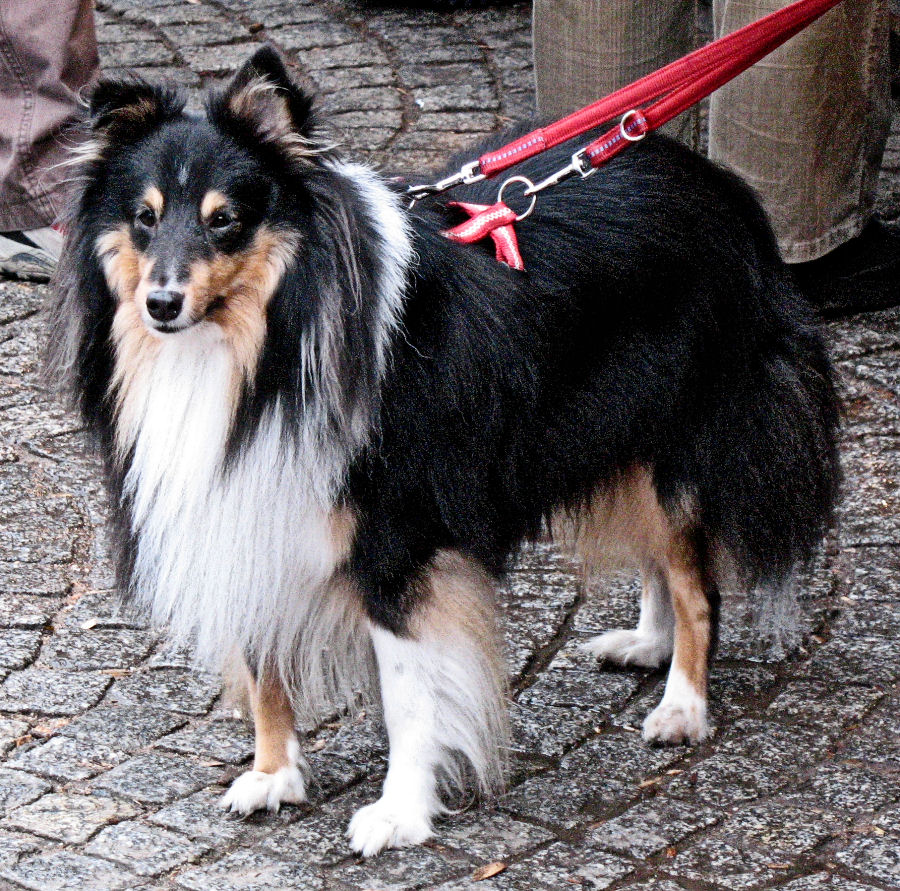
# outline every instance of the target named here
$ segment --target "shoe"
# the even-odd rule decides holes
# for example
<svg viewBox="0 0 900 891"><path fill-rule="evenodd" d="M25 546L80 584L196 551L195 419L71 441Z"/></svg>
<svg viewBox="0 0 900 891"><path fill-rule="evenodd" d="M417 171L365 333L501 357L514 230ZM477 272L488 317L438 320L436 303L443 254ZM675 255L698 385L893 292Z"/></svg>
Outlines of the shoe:
<svg viewBox="0 0 900 891"><path fill-rule="evenodd" d="M797 285L809 301L818 308L823 317L832 318L887 308L900 304L900 230L872 220L859 235L816 260L791 265Z"/></svg>
<svg viewBox="0 0 900 891"><path fill-rule="evenodd" d="M58 230L49 227L34 230L0 233L0 272L10 277L35 281L48 281L54 272L62 250L63 237Z"/></svg>

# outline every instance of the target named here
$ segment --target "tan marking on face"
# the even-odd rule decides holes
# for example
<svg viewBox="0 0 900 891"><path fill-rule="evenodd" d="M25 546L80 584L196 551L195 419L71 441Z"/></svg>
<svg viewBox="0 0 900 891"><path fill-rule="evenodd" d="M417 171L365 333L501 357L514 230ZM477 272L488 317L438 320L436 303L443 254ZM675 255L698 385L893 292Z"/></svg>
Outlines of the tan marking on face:
<svg viewBox="0 0 900 891"><path fill-rule="evenodd" d="M215 212L228 206L230 202L227 196L216 190L211 190L205 194L200 207L200 214L205 223L210 219Z"/></svg>
<svg viewBox="0 0 900 891"><path fill-rule="evenodd" d="M162 218L165 204L164 196L160 189L155 185L151 185L144 191L141 201L153 211L158 219Z"/></svg>
<svg viewBox="0 0 900 891"><path fill-rule="evenodd" d="M266 308L296 248L296 241L291 237L261 227L247 249L237 254L220 254L209 261L197 261L190 267L188 281L185 288L185 300L187 311L194 320L205 319L219 325L232 348L240 374L248 380L255 370L266 331Z"/></svg>

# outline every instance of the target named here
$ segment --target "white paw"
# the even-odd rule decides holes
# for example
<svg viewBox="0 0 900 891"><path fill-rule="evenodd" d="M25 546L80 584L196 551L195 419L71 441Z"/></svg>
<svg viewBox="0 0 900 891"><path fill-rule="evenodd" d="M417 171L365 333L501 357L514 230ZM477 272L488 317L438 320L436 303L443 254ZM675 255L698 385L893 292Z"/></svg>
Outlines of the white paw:
<svg viewBox="0 0 900 891"><path fill-rule="evenodd" d="M433 834L430 821L426 815L404 812L404 808L383 798L358 810L350 821L347 833L352 848L366 857L372 856L386 848L402 847L422 843Z"/></svg>
<svg viewBox="0 0 900 891"><path fill-rule="evenodd" d="M705 704L698 703L661 703L646 718L643 725L643 737L645 741L653 743L676 744L696 744L709 738L712 731L707 721Z"/></svg>
<svg viewBox="0 0 900 891"><path fill-rule="evenodd" d="M279 769L274 773L266 773L254 770L247 771L235 780L221 801L221 807L242 815L247 815L257 810L264 809L277 812L283 803L303 803L306 799L306 785L303 775L297 766L291 765Z"/></svg>
<svg viewBox="0 0 900 891"><path fill-rule="evenodd" d="M672 647L664 638L633 630L615 630L597 636L582 644L583 649L599 660L607 661L622 666L634 666L650 668L657 668L669 660L672 654Z"/></svg>

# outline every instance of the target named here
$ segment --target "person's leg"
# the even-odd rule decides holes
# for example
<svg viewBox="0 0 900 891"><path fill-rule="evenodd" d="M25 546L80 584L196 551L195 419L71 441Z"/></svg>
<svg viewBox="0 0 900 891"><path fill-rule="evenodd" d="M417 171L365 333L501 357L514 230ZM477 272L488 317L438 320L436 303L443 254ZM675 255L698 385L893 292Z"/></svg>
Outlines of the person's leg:
<svg viewBox="0 0 900 891"><path fill-rule="evenodd" d="M649 4L643 0L535 0L533 25L534 53L538 110L543 115L558 117L584 106L685 54L695 47L695 0L663 0ZM692 139L692 114L684 114L669 127L669 132L688 142Z"/></svg>
<svg viewBox="0 0 900 891"><path fill-rule="evenodd" d="M813 301L825 307L869 308L897 301L892 284L900 284L900 240L869 224L872 218L878 174L891 119L888 42L889 14L886 0L847 0L712 96L710 109L709 156L734 170L754 187L771 219L785 260L795 265L798 281ZM788 0L714 0L716 37L730 32L788 4Z"/></svg>
<svg viewBox="0 0 900 891"><path fill-rule="evenodd" d="M69 147L63 133L80 115L79 93L96 75L99 69L93 18L93 0L11 0L0 4L0 233L27 233L35 229L40 242L62 209L66 171L57 166L66 156ZM27 270L6 267L14 249L5 238L0 263L9 272L27 274ZM53 251L49 240L44 250Z"/></svg>

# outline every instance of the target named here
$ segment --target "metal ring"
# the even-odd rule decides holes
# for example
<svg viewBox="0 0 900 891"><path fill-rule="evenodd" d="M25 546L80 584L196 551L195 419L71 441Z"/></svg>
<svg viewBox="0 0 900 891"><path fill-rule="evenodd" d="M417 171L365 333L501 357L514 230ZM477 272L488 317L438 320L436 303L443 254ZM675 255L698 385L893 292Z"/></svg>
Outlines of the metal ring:
<svg viewBox="0 0 900 891"><path fill-rule="evenodd" d="M525 176L517 175L508 178L502 185L499 191L497 199L498 203L503 201L503 194L506 187L512 183L517 182L524 184L526 187L525 193L526 195L534 189L534 183ZM520 222L529 216L535 207L537 197L536 193L531 193L531 202L527 210L521 214L516 216L516 222Z"/></svg>
<svg viewBox="0 0 900 891"><path fill-rule="evenodd" d="M636 109L632 109L625 113L621 118L619 126L620 132L623 138L634 143L641 140L646 136L646 131L643 132L636 136L633 136L628 133L626 129L626 123L631 115L637 116L640 112Z"/></svg>

